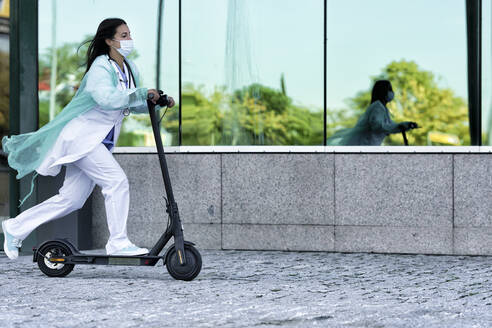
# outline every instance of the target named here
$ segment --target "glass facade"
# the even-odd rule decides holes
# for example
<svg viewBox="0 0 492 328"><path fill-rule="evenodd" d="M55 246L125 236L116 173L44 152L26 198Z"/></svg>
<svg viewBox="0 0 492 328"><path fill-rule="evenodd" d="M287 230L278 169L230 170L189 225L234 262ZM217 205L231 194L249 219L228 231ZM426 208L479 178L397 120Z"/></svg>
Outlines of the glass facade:
<svg viewBox="0 0 492 328"><path fill-rule="evenodd" d="M182 7L182 145L323 145L323 1L274 0L270 1L218 0L204 1L182 0Z"/></svg>
<svg viewBox="0 0 492 328"><path fill-rule="evenodd" d="M368 1L364 0L327 0L327 137L341 128L352 128L359 118L367 109L371 100L371 90L376 80L385 79L391 82L396 97L387 106L394 121L416 121L421 128L407 132L409 144L414 146L433 145L470 145L468 122L466 16L464 0L448 0L445 5L439 0L417 0L413 1L395 0ZM403 139L399 132L385 137L383 145L403 145Z"/></svg>
<svg viewBox="0 0 492 328"><path fill-rule="evenodd" d="M409 145L470 145L467 61L467 24L465 0L448 0L445 7L440 0L378 0L313 0L300 2L295 0L206 0L146 1L148 16L134 10L134 0L109 1L39 0L39 98L40 126L46 123L71 99L85 70L84 59L87 44L77 48L92 36L99 23L109 14L127 20L137 49L132 55L143 76L144 86L157 86L176 99L177 104L162 121L162 134L165 145L324 145L337 131L353 127L370 104L372 87L377 79L388 79L391 83L396 97L388 105L390 116L395 122L416 121L421 128L407 132ZM492 122L490 111L491 50L490 1L483 1L482 44L482 144L489 144ZM153 146L153 137L147 115L131 115L124 122L118 146ZM384 138L383 145L403 145L403 139L399 132ZM160 4L162 17L160 36L157 30ZM156 46L159 36L161 48L159 66Z"/></svg>

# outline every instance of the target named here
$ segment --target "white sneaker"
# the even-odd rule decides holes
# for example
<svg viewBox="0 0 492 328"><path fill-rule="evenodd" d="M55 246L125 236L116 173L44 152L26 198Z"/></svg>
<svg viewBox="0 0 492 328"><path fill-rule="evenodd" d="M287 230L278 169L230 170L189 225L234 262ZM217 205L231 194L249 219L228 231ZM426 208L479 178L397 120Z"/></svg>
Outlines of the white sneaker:
<svg viewBox="0 0 492 328"><path fill-rule="evenodd" d="M149 252L149 250L145 248L140 248L132 244L132 245L126 247L107 255L125 255L129 256L136 255L141 255L148 254Z"/></svg>
<svg viewBox="0 0 492 328"><path fill-rule="evenodd" d="M3 221L2 222L2 228L4 235L4 251L9 258L9 259L14 260L18 258L18 250L21 246L23 241L14 237L9 233L7 232L6 227L6 220Z"/></svg>

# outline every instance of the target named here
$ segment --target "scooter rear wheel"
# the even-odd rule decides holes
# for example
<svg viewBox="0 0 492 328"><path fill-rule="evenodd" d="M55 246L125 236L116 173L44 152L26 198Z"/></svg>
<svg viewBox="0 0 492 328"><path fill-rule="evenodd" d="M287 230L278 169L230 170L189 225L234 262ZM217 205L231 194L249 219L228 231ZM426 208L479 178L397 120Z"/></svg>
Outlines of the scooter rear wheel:
<svg viewBox="0 0 492 328"><path fill-rule="evenodd" d="M69 274L73 270L74 266L73 264L65 264L53 262L49 261L50 258L63 257L71 255L72 253L69 247L61 243L57 242L50 242L42 247L38 252L37 261L39 269L45 274L50 277L63 277Z"/></svg>
<svg viewBox="0 0 492 328"><path fill-rule="evenodd" d="M182 265L179 263L177 253L174 245L172 245L167 253L166 258L166 266L169 273L173 278L179 280L190 281L197 277L201 270L202 265L202 261L201 256L197 249L190 245L184 245L185 250L186 264Z"/></svg>

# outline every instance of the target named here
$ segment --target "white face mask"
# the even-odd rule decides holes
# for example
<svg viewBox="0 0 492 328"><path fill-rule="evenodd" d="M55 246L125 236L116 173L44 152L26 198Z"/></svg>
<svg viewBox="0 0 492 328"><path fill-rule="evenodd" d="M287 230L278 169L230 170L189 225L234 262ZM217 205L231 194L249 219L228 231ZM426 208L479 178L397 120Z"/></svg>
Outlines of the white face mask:
<svg viewBox="0 0 492 328"><path fill-rule="evenodd" d="M133 40L113 40L115 41L119 41L120 43L120 48L118 48L112 47L114 48L124 57L126 58L132 51L134 47Z"/></svg>

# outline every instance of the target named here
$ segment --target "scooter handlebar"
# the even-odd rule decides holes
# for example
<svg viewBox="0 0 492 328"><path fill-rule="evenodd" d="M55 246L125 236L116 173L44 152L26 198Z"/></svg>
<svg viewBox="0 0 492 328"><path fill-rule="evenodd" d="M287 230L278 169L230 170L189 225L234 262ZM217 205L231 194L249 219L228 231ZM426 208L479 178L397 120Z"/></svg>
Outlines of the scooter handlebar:
<svg viewBox="0 0 492 328"><path fill-rule="evenodd" d="M148 94L148 98L147 96L149 107L150 105L153 107L156 105L158 105L162 107L168 106L169 102L168 96L161 90L159 90L160 97L159 98L156 102L156 104L150 101L154 98L154 94L152 93Z"/></svg>

